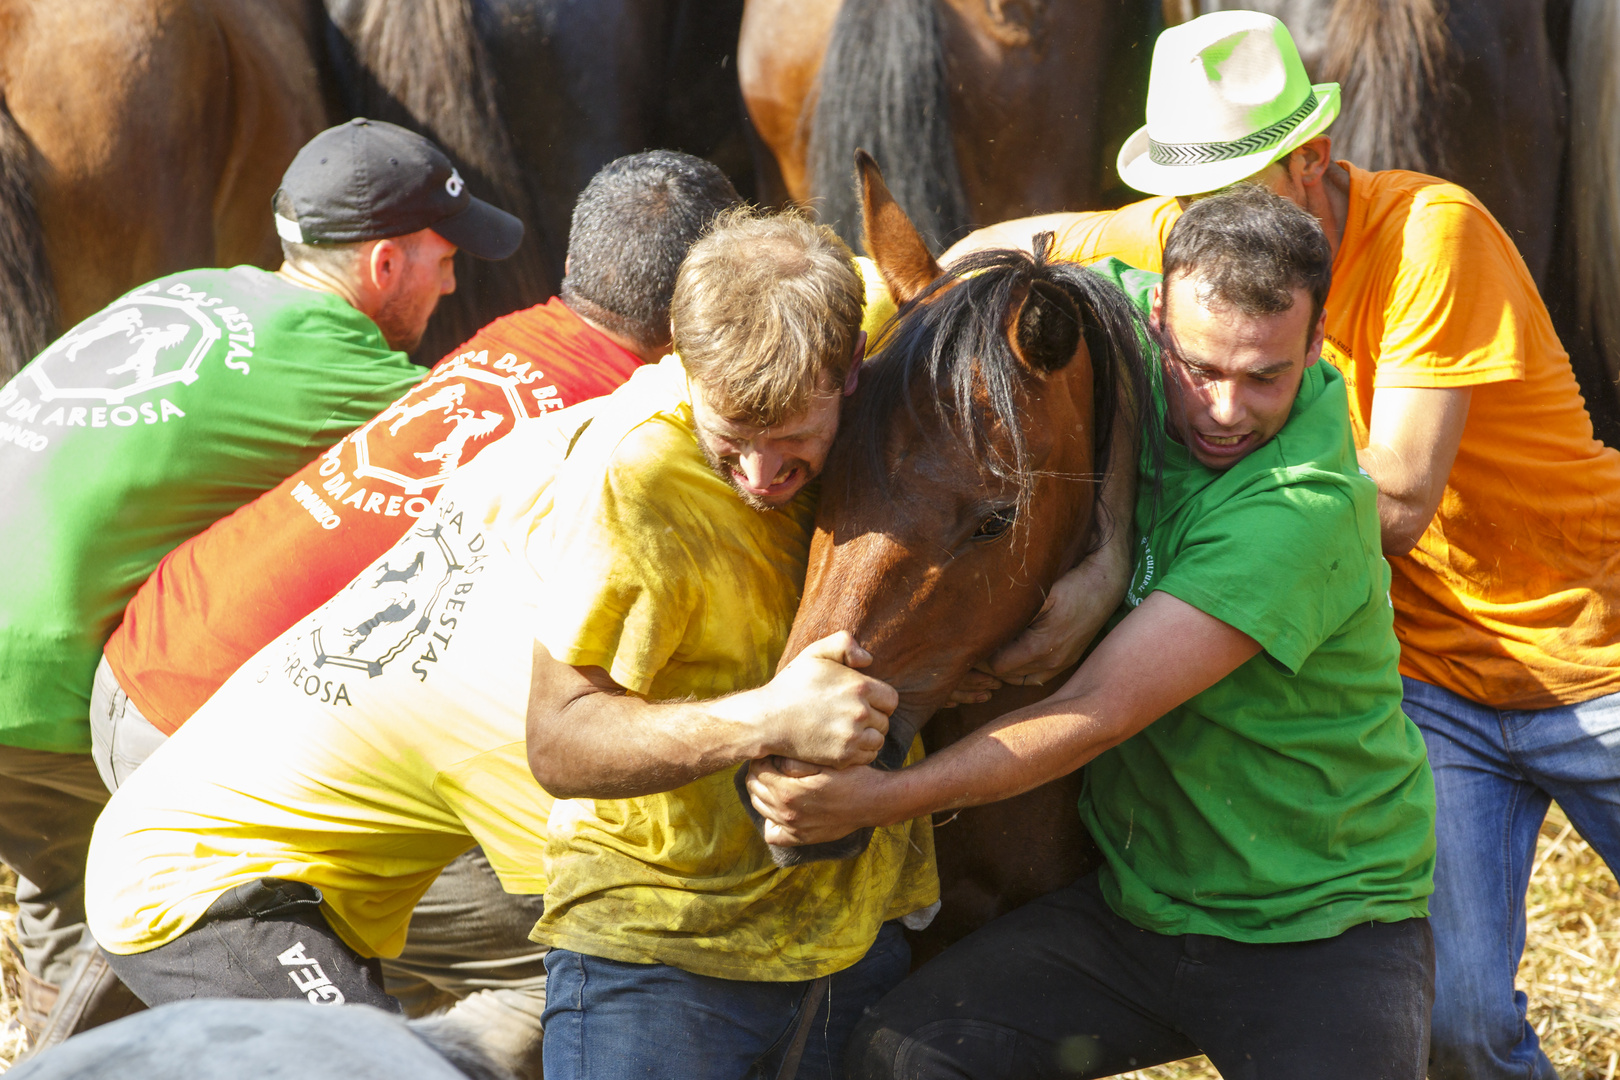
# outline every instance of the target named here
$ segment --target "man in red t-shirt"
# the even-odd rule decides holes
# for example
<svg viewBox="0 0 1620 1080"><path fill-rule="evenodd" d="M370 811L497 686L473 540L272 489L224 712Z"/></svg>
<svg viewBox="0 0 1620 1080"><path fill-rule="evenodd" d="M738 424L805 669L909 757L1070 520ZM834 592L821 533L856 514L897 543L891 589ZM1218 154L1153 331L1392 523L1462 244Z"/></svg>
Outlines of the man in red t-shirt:
<svg viewBox="0 0 1620 1080"><path fill-rule="evenodd" d="M396 541L429 507L446 479L494 441L546 414L613 391L639 366L669 351L669 303L680 262L716 213L740 201L730 182L710 163L678 153L657 151L619 158L596 175L575 204L562 296L493 321L442 361L398 401L273 489L169 553L136 595L105 649L92 697L92 756L111 790L187 720L243 662L333 595ZM453 1010L476 1043L523 1076L539 1076L540 1012L544 1004L543 949L527 939L541 912L541 897L508 896L476 848L447 868L416 909L403 956L385 964L390 990L412 1012L430 1009L446 994L462 1000ZM420 568L406 565L387 571L405 582Z"/></svg>

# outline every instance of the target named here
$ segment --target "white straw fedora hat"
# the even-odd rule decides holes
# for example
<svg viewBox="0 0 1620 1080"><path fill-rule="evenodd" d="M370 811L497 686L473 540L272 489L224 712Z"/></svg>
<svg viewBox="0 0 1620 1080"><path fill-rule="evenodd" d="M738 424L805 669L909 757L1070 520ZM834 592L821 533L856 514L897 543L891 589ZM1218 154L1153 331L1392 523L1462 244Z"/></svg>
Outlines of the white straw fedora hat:
<svg viewBox="0 0 1620 1080"><path fill-rule="evenodd" d="M1126 141L1117 159L1120 176L1131 187L1156 195L1192 195L1216 190L1241 181L1320 133L1338 116L1340 104L1338 83L1311 84L1288 30L1279 20L1261 12L1230 10L1213 12L1162 32L1155 46L1146 109L1146 124Z"/></svg>

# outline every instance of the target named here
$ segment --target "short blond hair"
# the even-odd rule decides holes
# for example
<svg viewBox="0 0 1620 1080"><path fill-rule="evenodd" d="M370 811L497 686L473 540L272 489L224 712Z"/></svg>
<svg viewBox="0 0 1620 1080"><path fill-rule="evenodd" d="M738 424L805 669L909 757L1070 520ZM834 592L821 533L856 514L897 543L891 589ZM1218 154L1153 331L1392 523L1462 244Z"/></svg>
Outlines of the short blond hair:
<svg viewBox="0 0 1620 1080"><path fill-rule="evenodd" d="M721 214L708 234L691 248L677 275L671 310L673 345L691 377L702 385L707 399L726 418L759 427L773 427L807 410L814 395L843 387L863 315L864 287L848 247L828 228L812 223L796 211L769 213L744 207Z"/></svg>

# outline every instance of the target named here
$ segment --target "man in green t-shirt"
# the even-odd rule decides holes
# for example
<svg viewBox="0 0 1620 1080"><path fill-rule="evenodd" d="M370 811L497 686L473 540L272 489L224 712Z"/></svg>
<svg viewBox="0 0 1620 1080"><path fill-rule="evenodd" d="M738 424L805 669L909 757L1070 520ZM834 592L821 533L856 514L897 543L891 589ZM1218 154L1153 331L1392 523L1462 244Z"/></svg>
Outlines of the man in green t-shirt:
<svg viewBox="0 0 1620 1080"><path fill-rule="evenodd" d="M943 953L880 1003L851 1040L847 1071L857 1077L1107 1076L1204 1051L1227 1077L1422 1078L1426 1064L1434 963L1426 900L1432 890L1434 789L1420 734L1404 714L1374 486L1356 466L1342 376L1320 359L1332 254L1312 216L1254 186L1200 201L1181 218L1165 247L1163 280L1111 260L1095 267L1138 300L1161 348L1155 402L1165 437L1161 463L1145 461L1135 518L1140 542L1123 616L1067 684L1045 701L1002 717L916 766L893 773L753 767L749 787L773 843L823 842L862 827L1004 798L1090 764L1080 812L1105 856L1103 868L1000 919Z"/></svg>
<svg viewBox="0 0 1620 1080"><path fill-rule="evenodd" d="M7 557L0 583L0 859L17 870L24 1026L39 1031L85 935L82 899L85 855L93 822L108 796L90 756L89 702L99 655L132 595L170 549L273 486L405 392L421 375L405 354L418 343L440 296L455 289L452 257L459 247L485 259L510 256L523 236L521 221L471 196L446 156L427 139L392 125L359 119L318 134L291 162L272 208L286 258L277 273L246 266L180 272L137 288L61 336L0 390L0 549ZM86 948L80 968L99 962Z"/></svg>

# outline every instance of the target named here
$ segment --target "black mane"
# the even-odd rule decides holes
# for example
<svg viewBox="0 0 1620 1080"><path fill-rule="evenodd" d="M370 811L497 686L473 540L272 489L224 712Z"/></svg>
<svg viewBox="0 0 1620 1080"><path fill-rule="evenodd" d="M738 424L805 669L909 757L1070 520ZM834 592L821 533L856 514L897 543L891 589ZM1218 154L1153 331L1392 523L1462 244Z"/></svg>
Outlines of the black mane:
<svg viewBox="0 0 1620 1080"><path fill-rule="evenodd" d="M879 337L882 352L863 372L859 391L846 413L841 436L851 442L846 479L854 485L886 488L890 480L884 456L885 441L897 413L904 408L919 427L954 439L992 475L1017 485L1020 518L1041 474L1029 460L1017 390L1030 375L1012 350L1006 329L1010 311L1037 280L1060 287L1077 303L1092 363L1094 384L1093 475L1069 478L1098 483L1109 468L1115 422L1140 423L1145 446L1156 447L1156 425L1141 424L1149 410L1127 407L1123 416L1120 402L1148 402L1146 321L1118 287L1078 264L1049 260L1050 233L1038 238L1036 255L1014 250L981 251L965 257L900 310ZM939 418L931 423L919 414L912 388L924 378L939 404ZM995 447L997 430L1007 435L1011 457Z"/></svg>

